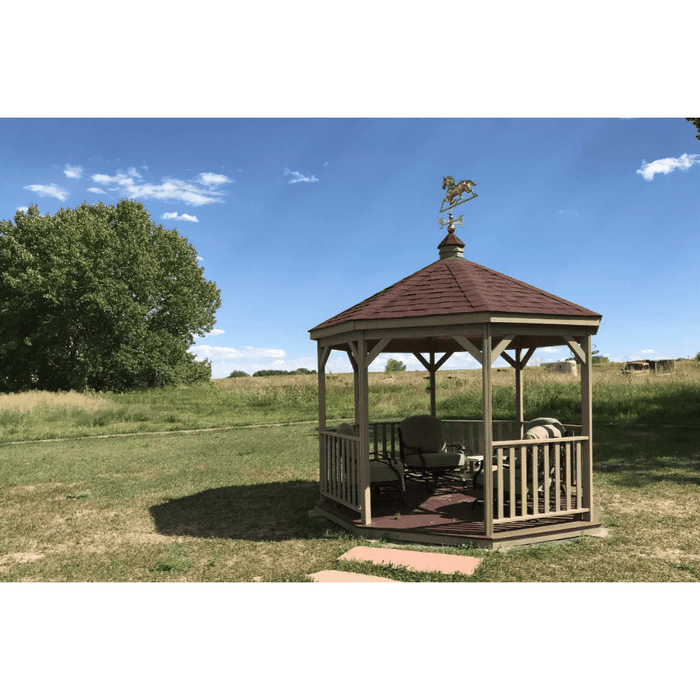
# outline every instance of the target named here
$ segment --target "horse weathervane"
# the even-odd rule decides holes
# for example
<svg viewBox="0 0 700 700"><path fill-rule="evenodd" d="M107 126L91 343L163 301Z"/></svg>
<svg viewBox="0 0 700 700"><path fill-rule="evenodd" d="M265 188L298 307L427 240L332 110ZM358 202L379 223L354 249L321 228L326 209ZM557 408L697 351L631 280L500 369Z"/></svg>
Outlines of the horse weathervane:
<svg viewBox="0 0 700 700"><path fill-rule="evenodd" d="M477 184L470 180L463 180L458 183L451 176L443 177L443 182L442 189L447 191L446 196L441 205L440 213L445 212L478 196L471 188ZM454 221L451 211L448 220L438 219L441 228L448 224L448 231L454 232L454 224L457 223L462 226L463 215ZM464 192L469 192L472 196L466 199L462 199ZM454 198L458 200L453 203Z"/></svg>

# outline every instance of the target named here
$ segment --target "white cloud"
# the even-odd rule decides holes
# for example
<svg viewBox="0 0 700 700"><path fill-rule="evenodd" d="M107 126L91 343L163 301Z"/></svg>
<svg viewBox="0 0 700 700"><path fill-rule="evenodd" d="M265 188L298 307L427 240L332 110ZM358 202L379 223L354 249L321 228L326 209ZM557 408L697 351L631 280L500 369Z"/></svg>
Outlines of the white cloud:
<svg viewBox="0 0 700 700"><path fill-rule="evenodd" d="M208 345L201 345L193 347L191 351L199 357L212 360L229 359L261 359L268 358L272 359L286 357L285 351L280 349L261 348L257 348L250 346L246 346L242 349L238 349L230 347L216 347Z"/></svg>
<svg viewBox="0 0 700 700"><path fill-rule="evenodd" d="M133 178L128 176L121 171L117 171L116 176L111 176L104 174L95 174L90 177L95 182L104 185L116 184L120 187L124 187L135 184Z"/></svg>
<svg viewBox="0 0 700 700"><path fill-rule="evenodd" d="M64 173L68 178L75 179L80 179L82 174L82 170L83 170L82 166L71 166L70 164L66 164L65 168Z"/></svg>
<svg viewBox="0 0 700 700"><path fill-rule="evenodd" d="M65 201L69 195L68 191L53 183L49 185L34 185L24 186L24 189L26 189L36 193L41 197L48 196L55 197L61 201Z"/></svg>
<svg viewBox="0 0 700 700"><path fill-rule="evenodd" d="M291 171L287 168L285 168L284 175L291 175L292 179L287 184L293 184L299 182L316 182L320 181L313 175L309 176L302 175L299 171Z"/></svg>
<svg viewBox="0 0 700 700"><path fill-rule="evenodd" d="M637 351L638 354L642 354L649 355L657 354L655 350L651 349L643 349L645 350L641 350Z"/></svg>
<svg viewBox="0 0 700 700"><path fill-rule="evenodd" d="M91 176L92 181L105 186L112 185L109 190L118 192L121 196L134 199L179 200L192 206L198 206L218 202L223 202L224 193L216 189L216 185L232 182L224 176L211 173L203 173L196 182L207 185L206 190L194 183L165 177L160 185L144 182L135 182L134 177L143 180L142 175L134 168L129 168L128 172L118 170L115 175L110 175L98 173Z"/></svg>
<svg viewBox="0 0 700 700"><path fill-rule="evenodd" d="M21 211L25 213L28 211L28 207L24 206L20 207L17 207L16 211Z"/></svg>
<svg viewBox="0 0 700 700"><path fill-rule="evenodd" d="M700 163L700 155L695 154L693 155L684 154L678 158L666 158L657 160L650 163L643 162L642 167L636 171L639 174L647 181L652 181L655 174L668 174L677 169L685 171L695 164Z"/></svg>
<svg viewBox="0 0 700 700"><path fill-rule="evenodd" d="M209 187L216 187L223 184L232 182L229 178L225 176L220 174L210 173L201 173L196 181Z"/></svg>
<svg viewBox="0 0 700 700"><path fill-rule="evenodd" d="M164 213L162 216L163 219L171 219L183 221L194 222L199 222L196 216L185 214L180 215L176 212L172 212L170 213Z"/></svg>
<svg viewBox="0 0 700 700"><path fill-rule="evenodd" d="M225 333L225 331L220 329L213 329L212 331L204 335L209 336L213 336L220 335Z"/></svg>
<svg viewBox="0 0 700 700"><path fill-rule="evenodd" d="M201 256L197 256L197 258L196 259L200 261L204 260L203 259Z"/></svg>
<svg viewBox="0 0 700 700"><path fill-rule="evenodd" d="M92 187L87 190L88 191L97 194L105 194L104 190L100 189L102 188L94 187Z"/></svg>

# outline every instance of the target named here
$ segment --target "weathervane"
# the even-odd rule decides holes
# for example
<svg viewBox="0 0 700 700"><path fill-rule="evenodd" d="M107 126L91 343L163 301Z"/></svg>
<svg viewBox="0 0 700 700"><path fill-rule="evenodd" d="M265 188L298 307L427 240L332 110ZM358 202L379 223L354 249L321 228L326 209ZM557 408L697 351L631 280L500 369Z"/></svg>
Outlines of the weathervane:
<svg viewBox="0 0 700 700"><path fill-rule="evenodd" d="M471 188L477 184L470 180L463 180L458 183L451 176L443 177L443 182L442 189L447 191L445 199L442 202L439 213L445 212L478 196ZM454 232L454 224L458 222L461 228L462 224L463 216L455 220L450 211L448 221L441 218L437 219L441 229L448 224L448 231ZM472 196L466 199L462 199L464 192L469 192ZM458 201L452 203L456 197Z"/></svg>

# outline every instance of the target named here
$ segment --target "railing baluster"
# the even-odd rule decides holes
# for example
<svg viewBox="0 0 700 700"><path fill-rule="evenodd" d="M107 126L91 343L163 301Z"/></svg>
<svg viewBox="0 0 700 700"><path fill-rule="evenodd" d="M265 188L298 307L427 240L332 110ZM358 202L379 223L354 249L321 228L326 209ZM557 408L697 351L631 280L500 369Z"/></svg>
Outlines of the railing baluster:
<svg viewBox="0 0 700 700"><path fill-rule="evenodd" d="M497 518L502 519L504 516L503 507L504 495L503 454L503 450L497 447Z"/></svg>
<svg viewBox="0 0 700 700"><path fill-rule="evenodd" d="M515 447L509 447L509 461L508 459L509 466L509 517L515 517L516 515L515 505L516 499L515 470Z"/></svg>
<svg viewBox="0 0 700 700"><path fill-rule="evenodd" d="M549 444L545 444L543 447L543 461L544 465L543 474L544 504L544 513L547 514L550 510L550 469L549 458L550 460Z"/></svg>
<svg viewBox="0 0 700 700"><path fill-rule="evenodd" d="M571 467L572 447L571 443L567 443L566 450L565 480L565 490L566 494L565 496L566 502L565 509L568 510L572 507L571 500Z"/></svg>
<svg viewBox="0 0 700 700"><path fill-rule="evenodd" d="M555 449L555 512L560 512L561 508L561 448L558 444Z"/></svg>
<svg viewBox="0 0 700 700"><path fill-rule="evenodd" d="M575 479L576 495L576 507L581 508L582 473L582 443L576 443L576 475Z"/></svg>
<svg viewBox="0 0 700 700"><path fill-rule="evenodd" d="M538 477L539 455L539 446L532 446L532 488L533 514L535 515L539 514L539 492Z"/></svg>

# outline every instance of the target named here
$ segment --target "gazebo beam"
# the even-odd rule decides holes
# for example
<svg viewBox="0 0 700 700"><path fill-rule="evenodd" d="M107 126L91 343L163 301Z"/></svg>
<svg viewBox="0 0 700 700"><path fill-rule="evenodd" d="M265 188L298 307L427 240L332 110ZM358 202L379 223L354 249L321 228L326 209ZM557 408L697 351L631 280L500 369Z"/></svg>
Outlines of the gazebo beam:
<svg viewBox="0 0 700 700"><path fill-rule="evenodd" d="M580 361L584 366L587 362L587 354L585 350L578 344L575 338L568 336L563 336L566 343L573 353ZM590 339L590 334L586 338Z"/></svg>
<svg viewBox="0 0 700 700"><path fill-rule="evenodd" d="M370 352L367 356L367 368L392 340L389 338L383 338L378 341Z"/></svg>
<svg viewBox="0 0 700 700"><path fill-rule="evenodd" d="M484 354L469 340L465 336L460 336L454 335L453 339L475 358L483 367L484 364Z"/></svg>
<svg viewBox="0 0 700 700"><path fill-rule="evenodd" d="M503 352L510 344L510 342L514 339L515 335L509 335L504 337L492 351L491 363L495 362Z"/></svg>
<svg viewBox="0 0 700 700"><path fill-rule="evenodd" d="M413 354L421 363L429 373L430 387L430 410L432 416L436 416L436 371L455 353L451 352L446 352L436 363L434 351L430 353L430 359L426 360L420 352L413 352Z"/></svg>

